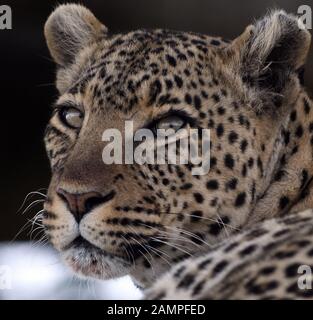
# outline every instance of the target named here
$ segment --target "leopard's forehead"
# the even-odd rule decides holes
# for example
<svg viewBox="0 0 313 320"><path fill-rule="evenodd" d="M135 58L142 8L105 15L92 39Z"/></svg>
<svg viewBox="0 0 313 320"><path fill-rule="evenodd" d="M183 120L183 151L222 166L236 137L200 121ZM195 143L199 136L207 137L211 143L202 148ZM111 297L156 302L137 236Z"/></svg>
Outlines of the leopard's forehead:
<svg viewBox="0 0 313 320"><path fill-rule="evenodd" d="M214 60L217 48L221 48L227 45L227 41L220 38L189 32L172 31L163 29L156 30L138 30L122 34L107 36L93 47L85 50L76 60L75 65L71 68L72 82L67 92L71 94L84 94L87 90L92 92L94 99L98 99L97 106L104 106L117 109L127 113L132 111L141 99L147 105L177 104L179 92L171 96L170 91L189 91L196 90L201 91L201 87L210 85L209 81L217 82L214 78ZM166 93L161 94L164 88Z"/></svg>

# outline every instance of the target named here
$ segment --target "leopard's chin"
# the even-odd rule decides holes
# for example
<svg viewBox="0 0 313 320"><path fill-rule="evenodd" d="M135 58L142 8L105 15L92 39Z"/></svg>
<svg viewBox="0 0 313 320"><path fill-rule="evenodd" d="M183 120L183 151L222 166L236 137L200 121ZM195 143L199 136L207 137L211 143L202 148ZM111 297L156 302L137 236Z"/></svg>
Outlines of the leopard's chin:
<svg viewBox="0 0 313 320"><path fill-rule="evenodd" d="M101 280L105 280L124 276L130 273L132 268L132 263L122 257L113 255L95 246L83 238L79 237L61 251L61 256L65 264L77 275L81 277L96 278Z"/></svg>

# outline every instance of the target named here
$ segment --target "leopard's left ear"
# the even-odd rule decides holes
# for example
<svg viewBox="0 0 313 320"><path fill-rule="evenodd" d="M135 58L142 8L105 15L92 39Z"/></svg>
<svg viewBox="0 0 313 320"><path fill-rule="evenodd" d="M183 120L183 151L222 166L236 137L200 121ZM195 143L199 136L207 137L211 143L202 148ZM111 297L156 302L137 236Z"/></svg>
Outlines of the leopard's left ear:
<svg viewBox="0 0 313 320"><path fill-rule="evenodd" d="M107 33L107 28L94 16L90 10L81 5L73 4L59 5L49 17L45 25L44 31L48 47L53 58L58 65L62 67L65 67L73 62L78 53L92 43L104 37Z"/></svg>
<svg viewBox="0 0 313 320"><path fill-rule="evenodd" d="M228 58L232 61L234 68L239 69L242 79L250 86L254 86L261 90L268 90L275 93L281 93L292 76L297 74L299 70L304 64L309 50L311 38L310 34L296 16L288 14L281 10L271 12L262 19L246 28L245 32L240 36L234 40L226 50Z"/></svg>

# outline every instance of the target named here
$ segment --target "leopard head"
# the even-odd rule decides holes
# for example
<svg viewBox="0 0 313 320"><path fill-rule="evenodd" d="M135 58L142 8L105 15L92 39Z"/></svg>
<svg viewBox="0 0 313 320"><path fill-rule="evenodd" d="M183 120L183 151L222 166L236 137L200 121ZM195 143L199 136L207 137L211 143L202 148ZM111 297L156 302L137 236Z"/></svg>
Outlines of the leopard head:
<svg viewBox="0 0 313 320"><path fill-rule="evenodd" d="M246 29L242 35L230 42L195 33L163 30L139 30L122 34L110 34L107 28L87 9L79 4L60 5L51 15L45 24L45 35L50 52L57 65L56 85L59 93L45 135L46 150L51 164L52 176L47 196L43 221L47 236L69 266L80 275L105 279L130 274L139 285L147 286L174 263L207 250L233 233L245 226L259 198L267 186L275 158L274 153L281 128L300 89L297 72L304 62L309 47L309 35L305 30L299 29L296 18L281 11L275 11ZM124 135L126 121L132 121L134 131L144 128L154 130L171 128L175 131L184 128L189 132L193 129L210 129L210 171L202 175L193 175L194 163L175 164L103 163L103 151L108 142L103 142L103 133L108 129L116 129Z"/></svg>

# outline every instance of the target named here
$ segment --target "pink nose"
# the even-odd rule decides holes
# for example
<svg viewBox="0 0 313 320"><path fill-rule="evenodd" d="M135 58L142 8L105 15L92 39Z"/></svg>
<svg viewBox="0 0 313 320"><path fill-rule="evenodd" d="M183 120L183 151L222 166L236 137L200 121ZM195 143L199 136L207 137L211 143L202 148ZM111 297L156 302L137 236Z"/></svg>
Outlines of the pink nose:
<svg viewBox="0 0 313 320"><path fill-rule="evenodd" d="M72 193L65 190L61 188L57 189L57 193L60 197L67 205L69 210L73 215L77 222L80 222L81 219L93 209L98 206L107 202L114 198L115 194L115 191L110 191L107 195L103 196L98 192L76 193Z"/></svg>

